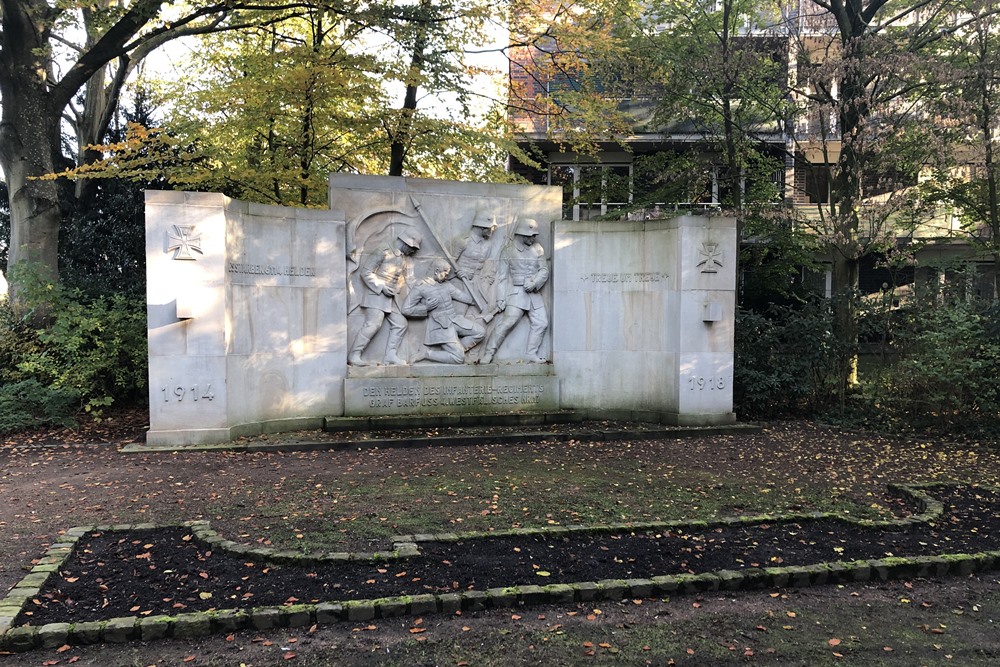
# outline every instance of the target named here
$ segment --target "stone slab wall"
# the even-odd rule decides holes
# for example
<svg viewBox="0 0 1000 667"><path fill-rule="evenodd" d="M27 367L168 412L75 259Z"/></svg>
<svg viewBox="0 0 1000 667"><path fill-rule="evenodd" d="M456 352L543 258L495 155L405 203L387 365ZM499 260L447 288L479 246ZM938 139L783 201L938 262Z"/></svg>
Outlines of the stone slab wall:
<svg viewBox="0 0 1000 667"><path fill-rule="evenodd" d="M647 411L664 414L673 422L690 425L729 423L735 419L732 410L732 376L736 233L732 218L685 216L669 220L637 222L558 222L555 232L553 363L561 381L562 405L566 408Z"/></svg>
<svg viewBox="0 0 1000 667"><path fill-rule="evenodd" d="M345 348L344 222L341 213L267 206L234 201L218 194L149 191L147 195L147 302L150 384L150 444L198 444L226 441L237 435L297 426L343 410L343 378L346 373Z"/></svg>

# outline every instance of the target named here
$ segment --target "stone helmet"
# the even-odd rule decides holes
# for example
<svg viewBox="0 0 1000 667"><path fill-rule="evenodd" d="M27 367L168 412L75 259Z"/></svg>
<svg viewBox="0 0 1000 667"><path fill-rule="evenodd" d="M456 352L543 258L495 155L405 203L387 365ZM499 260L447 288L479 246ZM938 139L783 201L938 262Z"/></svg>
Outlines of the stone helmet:
<svg viewBox="0 0 1000 667"><path fill-rule="evenodd" d="M533 219L529 218L525 218L518 221L514 231L514 235L529 236L538 236L538 223Z"/></svg>
<svg viewBox="0 0 1000 667"><path fill-rule="evenodd" d="M488 211L477 211L472 222L472 227L492 229L496 226L493 216Z"/></svg>
<svg viewBox="0 0 1000 667"><path fill-rule="evenodd" d="M397 238L408 246L419 249L422 241L422 239L420 235L410 230L403 230L398 234Z"/></svg>

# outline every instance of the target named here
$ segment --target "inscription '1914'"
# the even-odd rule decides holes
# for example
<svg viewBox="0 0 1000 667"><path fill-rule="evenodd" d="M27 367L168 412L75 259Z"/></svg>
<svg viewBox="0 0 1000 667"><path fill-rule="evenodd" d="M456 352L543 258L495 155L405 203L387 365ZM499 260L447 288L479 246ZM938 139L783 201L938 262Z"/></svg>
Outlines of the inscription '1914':
<svg viewBox="0 0 1000 667"><path fill-rule="evenodd" d="M200 400L205 400L212 401L214 397L211 384L201 386L196 384L191 386L178 385L174 387L161 386L161 391L165 403L174 400L181 402L187 400L196 402Z"/></svg>

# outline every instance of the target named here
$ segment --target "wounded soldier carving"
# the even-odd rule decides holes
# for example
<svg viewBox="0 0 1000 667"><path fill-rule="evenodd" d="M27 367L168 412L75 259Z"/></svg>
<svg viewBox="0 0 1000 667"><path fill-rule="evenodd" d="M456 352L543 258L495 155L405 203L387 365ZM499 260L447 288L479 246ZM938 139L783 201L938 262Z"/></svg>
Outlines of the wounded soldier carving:
<svg viewBox="0 0 1000 667"><path fill-rule="evenodd" d="M458 364L464 363L466 352L481 341L485 335L484 326L456 313L454 301L472 304L472 299L460 288L447 280L451 267L447 260L440 258L432 262L431 275L411 289L402 307L402 313L409 317L427 317L427 325L423 349L410 361L414 363L425 360L429 360L441 363Z"/></svg>

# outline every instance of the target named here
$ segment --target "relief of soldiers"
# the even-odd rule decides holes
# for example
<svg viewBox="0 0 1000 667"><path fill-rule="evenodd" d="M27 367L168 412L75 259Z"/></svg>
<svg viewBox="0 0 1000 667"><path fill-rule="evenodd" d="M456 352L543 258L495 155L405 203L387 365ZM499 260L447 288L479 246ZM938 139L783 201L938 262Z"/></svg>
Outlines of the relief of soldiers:
<svg viewBox="0 0 1000 667"><path fill-rule="evenodd" d="M428 317L423 349L412 359L411 363L427 360L451 364L460 364L465 362L465 353L485 337L484 326L456 313L454 301L472 304L473 300L459 286L447 281L452 267L446 259L438 258L431 263L431 276L410 289L401 311L408 317Z"/></svg>
<svg viewBox="0 0 1000 667"><path fill-rule="evenodd" d="M484 212L477 212L472 223L472 228L468 236L461 240L458 245L455 263L457 277L467 284L470 290L477 290L481 299L476 301L487 306L491 300L489 287L495 282L495 275L487 265L493 251L493 245L490 240L496 226L491 216Z"/></svg>
<svg viewBox="0 0 1000 667"><path fill-rule="evenodd" d="M527 341L527 361L534 363L545 363L546 359L541 353L541 345L549 323L541 290L549 278L549 271L543 247L537 242L538 224L534 219L525 218L516 223L513 244L502 251L499 263L497 287L497 310L503 312L488 340L480 363L491 363L498 349L512 329L516 326L523 316L527 315L529 322L529 331Z"/></svg>
<svg viewBox="0 0 1000 667"><path fill-rule="evenodd" d="M357 366L367 365L362 358L363 351L381 328L384 320L389 321L389 337L383 363L393 365L406 364L398 355L398 348L407 327L407 321L400 309L398 302L407 279L412 270L410 257L416 253L421 243L420 234L404 229L390 246L365 257L359 269L365 291L361 305L364 315L364 321L354 341L348 357L348 363Z"/></svg>

